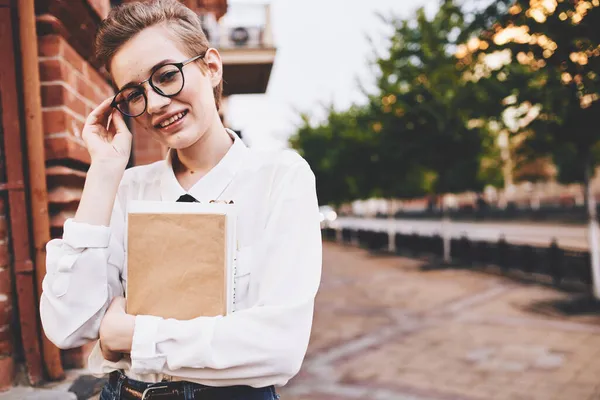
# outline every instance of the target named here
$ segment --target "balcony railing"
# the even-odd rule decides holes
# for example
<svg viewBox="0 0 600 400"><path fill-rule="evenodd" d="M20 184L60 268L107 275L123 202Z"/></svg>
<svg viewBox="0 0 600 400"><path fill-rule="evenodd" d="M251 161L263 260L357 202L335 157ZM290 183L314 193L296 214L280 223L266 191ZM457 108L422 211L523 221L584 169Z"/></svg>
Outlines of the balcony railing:
<svg viewBox="0 0 600 400"><path fill-rule="evenodd" d="M218 48L225 49L255 49L272 48L273 44L270 17L270 4L234 4L228 5L228 11L218 23L210 15L204 16L204 25L212 45Z"/></svg>

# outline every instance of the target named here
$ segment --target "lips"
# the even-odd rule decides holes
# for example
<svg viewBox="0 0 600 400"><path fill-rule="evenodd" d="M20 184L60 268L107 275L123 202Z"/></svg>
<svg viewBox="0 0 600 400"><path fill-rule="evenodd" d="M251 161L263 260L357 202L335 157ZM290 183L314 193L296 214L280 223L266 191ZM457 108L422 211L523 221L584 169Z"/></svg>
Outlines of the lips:
<svg viewBox="0 0 600 400"><path fill-rule="evenodd" d="M154 125L154 127L160 129L164 129L176 124L179 120L180 121L188 114L188 110L184 110L167 116L160 119Z"/></svg>

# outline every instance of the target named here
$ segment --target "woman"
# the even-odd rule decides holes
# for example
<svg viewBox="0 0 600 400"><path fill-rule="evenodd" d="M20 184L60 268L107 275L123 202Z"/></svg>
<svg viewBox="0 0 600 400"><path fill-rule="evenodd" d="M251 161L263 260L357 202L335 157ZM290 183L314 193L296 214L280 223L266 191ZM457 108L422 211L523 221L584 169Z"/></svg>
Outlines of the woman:
<svg viewBox="0 0 600 400"><path fill-rule="evenodd" d="M92 159L77 213L65 223L63 238L51 241L47 247L47 273L43 285L41 316L46 335L60 348L73 348L98 339L88 363L92 373L110 374L109 382L102 392L101 400L132 399L278 399L273 386L282 386L298 372L306 352L311 329L313 309L321 271L321 249L319 216L314 177L307 163L293 151L260 151L248 149L233 132L224 128L218 113L222 83L222 63L218 52L209 46L196 14L175 0L156 0L149 3L128 3L113 9L98 31L96 43L98 57L105 62L118 93L98 106L87 119L81 135ZM215 199L234 200L238 213L238 274L234 312L223 317L202 317L183 322L146 315L131 316L126 313L125 217L129 200L192 201L208 202ZM126 170L133 139L122 115L129 116L169 150L166 160Z"/></svg>

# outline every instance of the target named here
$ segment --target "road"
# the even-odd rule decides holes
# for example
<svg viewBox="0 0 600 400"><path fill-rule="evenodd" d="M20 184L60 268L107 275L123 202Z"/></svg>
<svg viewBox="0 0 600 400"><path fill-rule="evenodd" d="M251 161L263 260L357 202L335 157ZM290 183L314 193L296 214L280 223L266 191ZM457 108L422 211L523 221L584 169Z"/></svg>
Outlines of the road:
<svg viewBox="0 0 600 400"><path fill-rule="evenodd" d="M473 240L496 241L503 236L510 243L546 246L556 239L559 247L584 250L588 250L587 231L586 226L568 225L557 225L528 223L456 222L450 222L449 227L450 237L457 238L465 236ZM442 233L442 221L400 219L402 220L360 218L340 217L330 225L336 229L347 228L408 234L417 233L424 236L429 236Z"/></svg>

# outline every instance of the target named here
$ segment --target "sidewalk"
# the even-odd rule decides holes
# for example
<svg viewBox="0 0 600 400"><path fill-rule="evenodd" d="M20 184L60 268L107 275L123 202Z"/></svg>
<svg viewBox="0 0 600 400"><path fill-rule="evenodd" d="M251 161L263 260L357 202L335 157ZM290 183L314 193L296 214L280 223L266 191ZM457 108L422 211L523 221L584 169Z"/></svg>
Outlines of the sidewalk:
<svg viewBox="0 0 600 400"><path fill-rule="evenodd" d="M317 302L313 332L308 354L300 374L279 392L283 400L378 400L507 399L549 399L581 400L600 399L600 307L579 295L566 293L538 285L526 285L500 276L466 270L422 270L420 261L398 257L372 255L363 250L325 242L323 279Z"/></svg>
<svg viewBox="0 0 600 400"><path fill-rule="evenodd" d="M600 399L600 305L586 301L584 297L536 285L528 285L487 273L465 270L422 270L422 261L387 255L378 256L356 248L324 242L324 265L322 282L317 301L311 343L301 372L286 387L279 389L282 400L581 400ZM57 386L38 390L19 389L5 393L3 399L71 399L75 397L66 391L83 371L71 371L73 377ZM99 382L81 380L78 393L97 393Z"/></svg>

